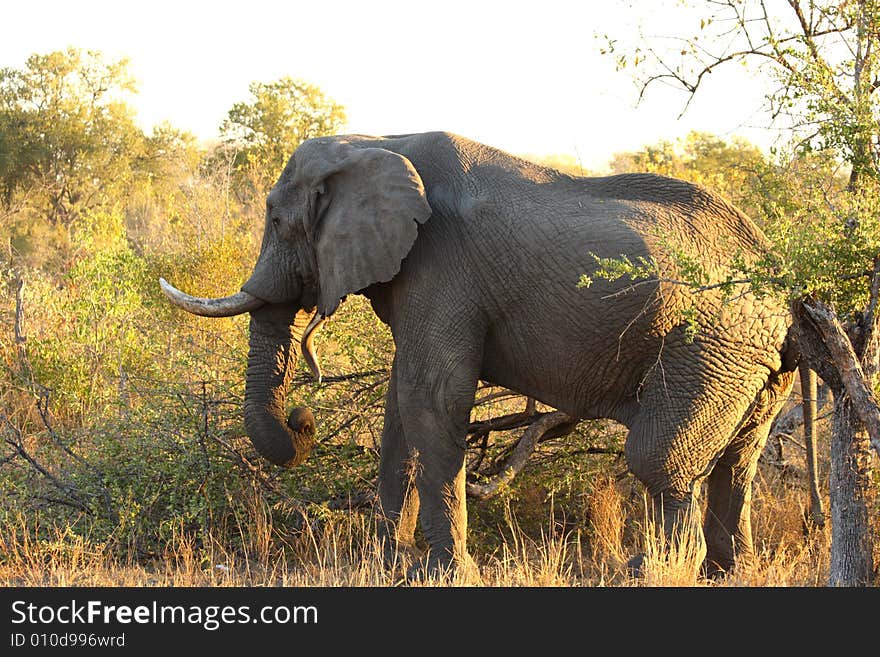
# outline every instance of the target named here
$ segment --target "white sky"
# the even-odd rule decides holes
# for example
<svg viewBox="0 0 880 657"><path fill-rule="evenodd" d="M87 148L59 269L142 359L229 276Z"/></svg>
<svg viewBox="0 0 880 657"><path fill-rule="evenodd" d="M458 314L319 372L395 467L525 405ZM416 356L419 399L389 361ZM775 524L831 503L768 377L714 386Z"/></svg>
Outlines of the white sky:
<svg viewBox="0 0 880 657"><path fill-rule="evenodd" d="M102 51L107 60L128 57L140 91L133 101L145 130L164 120L203 139L215 138L220 124L235 101L247 100L250 81L270 82L286 75L310 81L347 108L349 132L379 134L448 130L520 154L570 154L589 169L601 170L614 152L633 150L663 139L675 139L696 128L727 138L738 134L763 147L776 135L765 130L768 121L755 111L761 106L762 88L731 66L731 75L715 73L680 120L685 97L656 85L637 108L637 90L628 72L615 72L612 58L599 54L600 34L630 38L642 23L645 33L668 34L685 27L695 32L700 19L685 16L672 0L308 0L169 1L125 2L118 0L5 0L0 15L0 67L22 68L28 55L73 47Z"/></svg>

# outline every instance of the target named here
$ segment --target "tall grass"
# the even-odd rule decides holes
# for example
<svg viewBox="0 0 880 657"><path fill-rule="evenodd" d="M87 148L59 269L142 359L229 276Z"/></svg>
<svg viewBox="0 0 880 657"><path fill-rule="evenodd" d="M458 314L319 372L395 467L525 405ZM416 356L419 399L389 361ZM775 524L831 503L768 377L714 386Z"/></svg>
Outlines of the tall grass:
<svg viewBox="0 0 880 657"><path fill-rule="evenodd" d="M386 587L404 584L401 568L385 568L370 513L347 512L305 522L297 532L276 525L263 499L255 495L236 518L238 538L231 546L227 530L220 536L195 536L180 526L173 530L162 555L147 562L132 555L122 558L101 544L76 535L63 527L42 528L36 533L25 515L7 517L0 528L0 586L249 586ZM671 544L662 539L638 509L644 501L628 499L625 486L610 480L597 482L587 500L590 522L576 529L561 526L549 505L546 522L536 537L518 525L514 506L508 507L505 514L506 531L500 546L489 554L473 554L471 565L456 572L418 582L419 586L547 587L562 586L691 586L784 587L825 585L828 571L828 531L815 530L809 534L791 532L789 528L802 522L802 491L792 490L779 496L760 498L755 510L758 541L754 563L737 569L722 579L707 580L698 572L698 553L688 535ZM637 548L645 554L642 577L634 578L624 565Z"/></svg>

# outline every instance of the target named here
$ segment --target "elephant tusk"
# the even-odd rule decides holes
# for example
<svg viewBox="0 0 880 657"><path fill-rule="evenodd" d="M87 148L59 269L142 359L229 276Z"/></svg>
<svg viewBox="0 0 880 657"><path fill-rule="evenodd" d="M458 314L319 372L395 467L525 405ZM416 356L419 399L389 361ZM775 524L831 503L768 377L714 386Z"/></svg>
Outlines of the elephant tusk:
<svg viewBox="0 0 880 657"><path fill-rule="evenodd" d="M301 352L311 372L319 384L322 382L322 375L319 362L318 362L313 341L314 337L319 329L321 328L328 318L320 313L320 311L316 311L305 330L301 342Z"/></svg>
<svg viewBox="0 0 880 657"><path fill-rule="evenodd" d="M238 315L255 310L263 306L265 302L243 291L237 293L231 296L220 298L200 298L191 296L170 285L164 278L160 278L159 283L164 294L174 305L196 315L208 317L226 317Z"/></svg>

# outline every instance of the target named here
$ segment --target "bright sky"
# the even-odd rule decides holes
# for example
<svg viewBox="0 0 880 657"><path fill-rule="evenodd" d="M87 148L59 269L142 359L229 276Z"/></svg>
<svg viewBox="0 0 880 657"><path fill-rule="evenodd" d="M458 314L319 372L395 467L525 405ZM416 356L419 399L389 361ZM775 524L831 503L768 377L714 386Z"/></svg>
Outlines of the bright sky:
<svg viewBox="0 0 880 657"><path fill-rule="evenodd" d="M763 147L776 135L765 130L767 120L757 113L763 90L743 73L715 74L680 120L685 95L655 86L637 107L637 90L628 72L616 72L612 58L599 54L602 33L627 38L642 24L645 33L670 34L684 25L695 32L700 19L686 16L669 0L309 0L168 1L124 2L117 0L42 0L4 2L0 27L0 67L22 68L28 55L73 47L101 51L108 60L127 57L140 88L134 102L145 130L164 120L203 139L216 138L219 125L235 102L247 100L249 82L270 82L287 75L313 83L347 108L349 133L383 134L446 129L518 154L576 156L587 169L601 170L614 152L634 150L662 139L675 139L696 128L728 138L738 134Z"/></svg>

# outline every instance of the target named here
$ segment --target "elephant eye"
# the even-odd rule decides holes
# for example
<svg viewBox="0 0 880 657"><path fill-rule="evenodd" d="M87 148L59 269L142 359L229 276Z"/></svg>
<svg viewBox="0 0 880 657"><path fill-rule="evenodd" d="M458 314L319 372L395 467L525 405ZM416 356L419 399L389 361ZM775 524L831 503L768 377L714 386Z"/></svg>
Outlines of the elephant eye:
<svg viewBox="0 0 880 657"><path fill-rule="evenodd" d="M279 217L276 215L271 218L272 224L276 227L279 225L280 221Z"/></svg>

